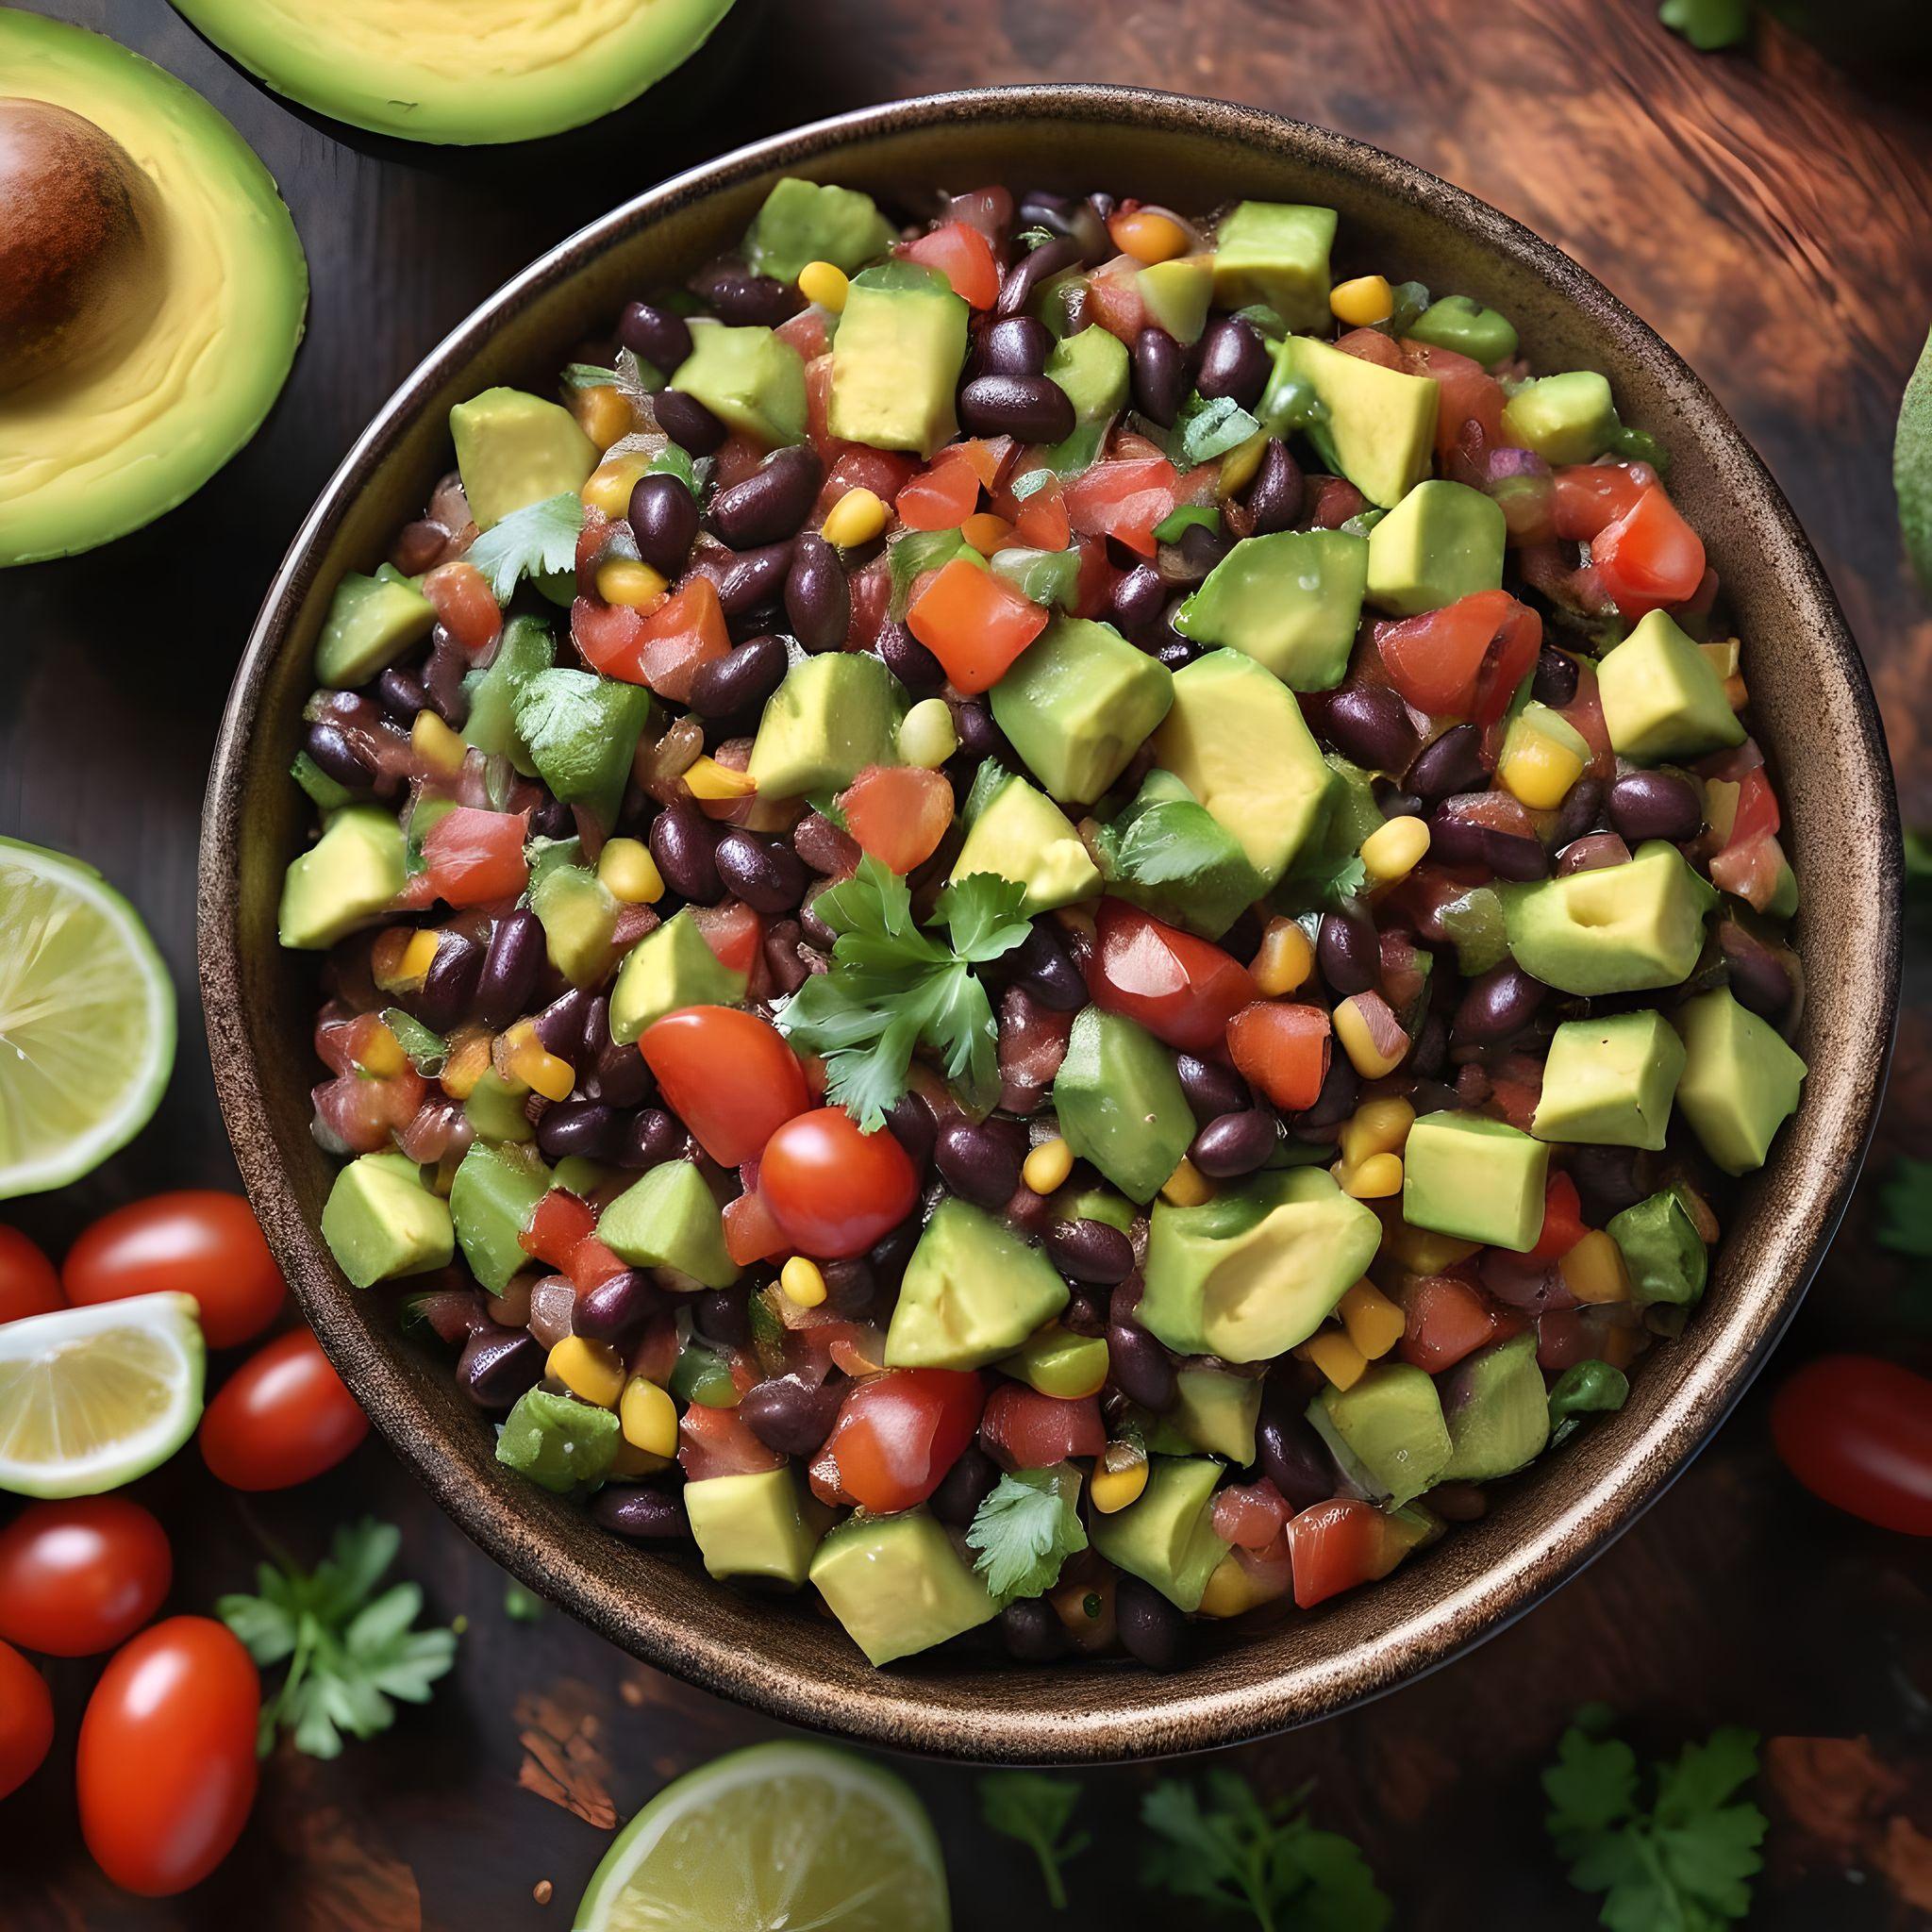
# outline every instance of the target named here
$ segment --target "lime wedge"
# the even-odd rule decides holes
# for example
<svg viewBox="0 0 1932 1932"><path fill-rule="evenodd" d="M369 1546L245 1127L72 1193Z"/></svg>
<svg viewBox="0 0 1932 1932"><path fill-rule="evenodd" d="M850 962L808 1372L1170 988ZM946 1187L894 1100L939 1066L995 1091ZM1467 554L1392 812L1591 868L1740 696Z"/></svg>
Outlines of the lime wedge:
<svg viewBox="0 0 1932 1932"><path fill-rule="evenodd" d="M175 1044L175 997L167 969L137 913L90 866L60 854L0 837L0 1200L59 1187L91 1171L129 1141L151 1117L166 1086Z"/></svg>
<svg viewBox="0 0 1932 1932"><path fill-rule="evenodd" d="M186 1441L202 1414L205 1352L195 1300L183 1292L158 1293L58 1310L0 1324L0 1490L42 1498L98 1494L131 1481L159 1465Z"/></svg>
<svg viewBox="0 0 1932 1932"><path fill-rule="evenodd" d="M669 1785L625 1825L596 1871L575 1913L575 1932L947 1932L950 1919L943 1862L932 1825L917 1796L897 1776L849 1753L816 1743L786 1741L756 1746L725 1756Z"/></svg>

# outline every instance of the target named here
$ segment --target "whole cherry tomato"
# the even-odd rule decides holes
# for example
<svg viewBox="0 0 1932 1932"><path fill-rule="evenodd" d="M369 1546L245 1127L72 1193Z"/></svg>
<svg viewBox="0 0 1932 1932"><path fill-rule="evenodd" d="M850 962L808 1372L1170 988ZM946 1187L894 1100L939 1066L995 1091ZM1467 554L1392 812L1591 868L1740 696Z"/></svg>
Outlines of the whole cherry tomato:
<svg viewBox="0 0 1932 1932"><path fill-rule="evenodd" d="M918 1177L909 1158L889 1129L863 1134L842 1108L823 1108L798 1115L779 1126L766 1142L758 1167L758 1193L788 1241L803 1253L824 1260L860 1256L910 1214L918 1198Z"/></svg>
<svg viewBox="0 0 1932 1932"><path fill-rule="evenodd" d="M682 1008L647 1027L639 1045L657 1080L663 1098L712 1158L732 1168L758 1157L774 1129L810 1106L803 1070L782 1035L769 1021L748 1011L722 1006Z"/></svg>
<svg viewBox="0 0 1932 1932"><path fill-rule="evenodd" d="M1772 1431L1778 1454L1798 1481L1824 1501L1878 1526L1916 1536L1932 1536L1932 1382L1892 1362L1871 1357L1840 1354L1804 1364L1778 1391L1772 1410Z"/></svg>
<svg viewBox="0 0 1932 1932"><path fill-rule="evenodd" d="M1087 974L1090 994L1100 1008L1130 1018L1171 1046L1189 1053L1221 1048L1232 1015L1260 996L1249 971L1222 948L1161 922L1119 899L1102 899L1096 912L1096 937Z"/></svg>
<svg viewBox="0 0 1932 1932"><path fill-rule="evenodd" d="M13 1228L0 1224L0 1324L51 1311L64 1305L58 1275L51 1262L29 1238Z"/></svg>
<svg viewBox="0 0 1932 1932"><path fill-rule="evenodd" d="M245 1198L230 1191L194 1190L162 1193L111 1211L88 1228L72 1246L62 1269L67 1299L78 1306L164 1291L187 1292L198 1302L203 1337L211 1348L229 1348L253 1340L269 1326L285 1304L285 1283Z"/></svg>
<svg viewBox="0 0 1932 1932"><path fill-rule="evenodd" d="M55 1726L51 1693L42 1674L11 1645L0 1641L0 1800L18 1788L41 1766L51 1745Z"/></svg>
<svg viewBox="0 0 1932 1932"><path fill-rule="evenodd" d="M173 1572L171 1546L161 1524L147 1509L123 1497L107 1495L30 1504L0 1532L0 1638L44 1655L76 1657L97 1654L122 1643L154 1616L170 1588Z"/></svg>
<svg viewBox="0 0 1932 1932"><path fill-rule="evenodd" d="M183 1615L166 1620L135 1637L110 1659L89 1702L77 1739L76 1779L81 1825L90 1852L108 1877L126 1890L155 1898L178 1893L205 1878L229 1852L245 1824L258 1785L256 1737L260 1700L257 1669L241 1642L220 1622Z"/></svg>
<svg viewBox="0 0 1932 1932"><path fill-rule="evenodd" d="M885 1513L908 1508L927 1498L973 1438L982 1407L982 1384L977 1373L933 1369L900 1369L858 1385L846 1398L820 1456L834 1466L842 1491L867 1509Z"/></svg>
<svg viewBox="0 0 1932 1932"><path fill-rule="evenodd" d="M311 1334L304 1328L276 1338L256 1353L232 1374L209 1404L198 1430L203 1455L210 1473L230 1488L249 1491L279 1490L312 1479L346 1457L368 1435L369 1422Z"/></svg>

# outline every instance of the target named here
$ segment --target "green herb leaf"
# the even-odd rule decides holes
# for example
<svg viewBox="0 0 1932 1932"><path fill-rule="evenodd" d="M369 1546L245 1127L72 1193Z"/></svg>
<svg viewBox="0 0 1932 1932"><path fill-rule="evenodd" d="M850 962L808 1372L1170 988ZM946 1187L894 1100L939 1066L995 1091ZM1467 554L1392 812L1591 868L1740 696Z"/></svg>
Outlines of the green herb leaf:
<svg viewBox="0 0 1932 1932"><path fill-rule="evenodd" d="M1191 394L1178 414L1168 441L1169 455L1177 462L1189 468L1204 463L1239 446L1260 429L1260 422L1228 396L1208 398L1195 391Z"/></svg>
<svg viewBox="0 0 1932 1932"><path fill-rule="evenodd" d="M577 496L566 492L511 512L474 541L465 558L485 575L499 605L508 603L520 578L568 571L575 566L576 542L585 523L585 506Z"/></svg>
<svg viewBox="0 0 1932 1932"><path fill-rule="evenodd" d="M695 458L674 441L653 455L646 466L645 475L671 475L682 481L694 498L700 496L709 478L714 466L712 458Z"/></svg>
<svg viewBox="0 0 1932 1932"><path fill-rule="evenodd" d="M1663 0L1658 8L1658 19L1668 27L1683 36L1693 47L1701 51L1713 51L1736 44L1747 38L1750 22L1750 0Z"/></svg>
<svg viewBox="0 0 1932 1932"><path fill-rule="evenodd" d="M614 368L577 362L573 362L566 365L562 374L562 383L568 390L578 391L600 387L617 387L620 381L619 372Z"/></svg>
<svg viewBox="0 0 1932 1932"><path fill-rule="evenodd" d="M941 891L935 905L936 915L948 928L954 951L970 963L987 963L1025 941L1031 927L1024 913L1024 887L999 874L980 873L949 882Z"/></svg>
<svg viewBox="0 0 1932 1932"><path fill-rule="evenodd" d="M1282 906L1292 908L1335 906L1360 893L1367 882L1367 868L1357 855L1340 858L1317 852L1305 855L1282 880L1274 896Z"/></svg>
<svg viewBox="0 0 1932 1932"><path fill-rule="evenodd" d="M957 528L942 531L912 531L894 541L888 551L888 568L891 585L888 611L896 620L903 619L915 580L926 572L937 570L970 549Z"/></svg>
<svg viewBox="0 0 1932 1932"><path fill-rule="evenodd" d="M1109 878L1150 888L1188 880L1225 863L1230 834L1203 807L1190 798L1162 799L1139 810L1121 815L1101 829L1097 841ZM1256 878L1256 896L1259 896L1260 880Z"/></svg>
<svg viewBox="0 0 1932 1932"><path fill-rule="evenodd" d="M446 1041L404 1009L392 1008L383 1010L381 1017L418 1074L429 1078L439 1074L446 1062L448 1051Z"/></svg>
<svg viewBox="0 0 1932 1932"><path fill-rule="evenodd" d="M1057 1582L1066 1557L1088 1548L1088 1539L1076 1509L1080 1477L1071 1465L1005 1474L978 1507L965 1534L967 1544L976 1552L974 1568L985 1576L990 1591L1003 1602L1041 1595Z"/></svg>
<svg viewBox="0 0 1932 1932"><path fill-rule="evenodd" d="M1895 440L1893 464L1894 484L1907 552L1923 585L1932 592L1932 337L1930 335L1904 393Z"/></svg>
<svg viewBox="0 0 1932 1932"><path fill-rule="evenodd" d="M1086 1831L1066 1835L1082 1791L1076 1779L1026 1772L1004 1772L985 1774L976 1781L982 1816L989 1827L1033 1849L1050 1904L1058 1911L1068 1904L1061 1868L1092 1841Z"/></svg>
<svg viewBox="0 0 1932 1932"><path fill-rule="evenodd" d="M1014 238L1016 246L1029 253L1038 247L1054 240L1053 232L1043 226L1034 225L1024 229Z"/></svg>
<svg viewBox="0 0 1932 1932"><path fill-rule="evenodd" d="M1881 1246L1900 1254L1921 1258L1932 1258L1932 1163L1902 1157L1896 1160L1879 1196L1885 1218L1874 1238Z"/></svg>

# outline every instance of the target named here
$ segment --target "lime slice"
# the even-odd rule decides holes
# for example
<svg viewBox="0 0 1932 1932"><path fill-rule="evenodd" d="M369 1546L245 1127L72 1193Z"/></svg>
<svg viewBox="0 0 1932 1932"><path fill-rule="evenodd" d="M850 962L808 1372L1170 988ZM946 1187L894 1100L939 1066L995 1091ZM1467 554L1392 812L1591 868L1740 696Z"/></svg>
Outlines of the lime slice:
<svg viewBox="0 0 1932 1932"><path fill-rule="evenodd" d="M192 1434L203 1411L205 1352L194 1298L179 1292L163 1292L67 1308L0 1324L0 1490L44 1498L96 1494L130 1482L164 1462Z"/></svg>
<svg viewBox="0 0 1932 1932"><path fill-rule="evenodd" d="M895 1775L844 1751L813 1742L762 1744L727 1755L669 1785L626 1824L595 1872L575 1916L575 1932L947 1932L950 1921L943 1862L932 1825L917 1796Z"/></svg>
<svg viewBox="0 0 1932 1932"><path fill-rule="evenodd" d="M90 866L63 855L0 837L0 1200L59 1187L90 1172L129 1141L152 1116L168 1080L175 1044L175 996L167 969L137 913Z"/></svg>

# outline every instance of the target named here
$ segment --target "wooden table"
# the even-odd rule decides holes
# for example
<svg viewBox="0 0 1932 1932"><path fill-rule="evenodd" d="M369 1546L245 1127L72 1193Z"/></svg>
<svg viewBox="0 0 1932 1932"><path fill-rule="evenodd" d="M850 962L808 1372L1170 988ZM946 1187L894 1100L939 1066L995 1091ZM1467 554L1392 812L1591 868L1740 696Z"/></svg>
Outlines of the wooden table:
<svg viewBox="0 0 1932 1932"><path fill-rule="evenodd" d="M724 145L844 108L952 85L1042 77L1109 79L1231 96L1329 124L1402 153L1498 204L1581 258L1690 357L1768 458L1821 548L1874 668L1911 815L1932 808L1931 707L1916 694L1932 663L1932 604L1912 593L1900 557L1888 477L1894 400L1932 312L1932 159L1926 91L1851 81L1786 32L1766 30L1751 55L1696 56L1639 0L822 0L773 8L732 115L658 141L596 142L568 169L430 150L363 153L254 88L155 0L37 0L43 9L116 33L213 99L263 155L295 212L315 282L307 345L270 426L192 505L102 553L0 577L0 831L85 854L132 894L153 924L185 993L180 1060L160 1116L132 1148L78 1189L22 1207L17 1219L57 1249L95 1212L158 1187L232 1182L192 994L193 855L206 764L229 674L275 558L351 437L417 358L510 271L614 202ZM1760 1392L1656 1509L1579 1581L1474 1656L1365 1710L1236 1756L1270 1790L1317 1779L1319 1814L1362 1841L1409 1927L1589 1925L1541 1840L1537 1771L1578 1703L1607 1698L1653 1747L1733 1722L1778 1739L1765 1801L1775 1820L1755 1926L1873 1927L1932 1924L1932 1570L1923 1550L1813 1507L1771 1456ZM358 1932L561 1926L614 1822L678 1770L775 1727L641 1668L555 1611L530 1625L505 1615L505 1580L375 1441L322 1483L250 1504L212 1486L191 1455L141 1487L176 1533L175 1609L247 1583L259 1529L315 1556L334 1521L366 1509L395 1520L437 1615L468 1619L458 1667L429 1707L331 1764L277 1757L244 1841L217 1876L186 1899L146 1906L113 1893L79 1847L71 1804L71 1743L92 1667L55 1670L62 1730L51 1765L0 1813L0 1918L12 1932L161 1927ZM1827 1344L1860 1341L1924 1356L1929 1338L1900 1335L1900 1265L1868 1242L1875 1189L1866 1188L1778 1366ZM1046 1919L1024 1854L978 1830L969 1773L914 1766L949 1845L966 1930ZM1074 1869L1075 1924L1166 1924L1133 1879L1139 1771L1093 1775L1086 1807L1101 1841ZM1906 1021L1880 1150L1932 1147L1932 1069L1924 982Z"/></svg>

